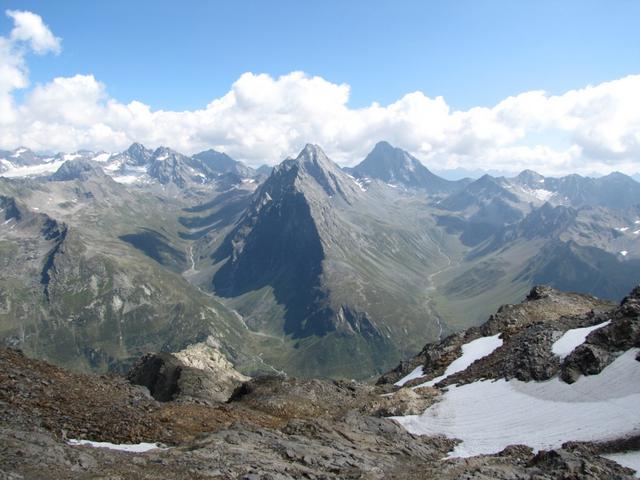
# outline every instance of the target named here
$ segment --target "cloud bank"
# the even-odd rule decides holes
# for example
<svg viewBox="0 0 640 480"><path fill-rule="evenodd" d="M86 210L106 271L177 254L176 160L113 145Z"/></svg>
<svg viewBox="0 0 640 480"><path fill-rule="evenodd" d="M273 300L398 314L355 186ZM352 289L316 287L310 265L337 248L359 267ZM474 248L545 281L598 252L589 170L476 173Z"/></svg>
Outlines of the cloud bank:
<svg viewBox="0 0 640 480"><path fill-rule="evenodd" d="M187 153L214 147L252 165L277 163L309 142L321 145L333 159L344 165L352 165L360 161L377 141L384 139L413 153L429 167L437 170L452 169L518 171L529 167L544 174L587 173L606 173L617 170L627 173L640 173L640 75L635 75L554 95L541 91L532 91L509 97L492 107L476 107L465 111L453 110L442 97L432 98L419 91L409 93L389 105L372 104L364 108L352 108L348 105L350 85L332 83L318 76L295 72L275 78L265 74L244 73L232 84L230 90L201 109L181 112L157 110L136 100L126 104L108 96L107 87L90 74L56 78L31 89L18 104L14 97L15 91L28 87L27 54L60 53L61 42L37 15L30 12L6 11L15 24L8 36L0 36L0 148L28 147L37 150L71 151L82 149L117 151L136 141L152 147L165 145Z"/></svg>

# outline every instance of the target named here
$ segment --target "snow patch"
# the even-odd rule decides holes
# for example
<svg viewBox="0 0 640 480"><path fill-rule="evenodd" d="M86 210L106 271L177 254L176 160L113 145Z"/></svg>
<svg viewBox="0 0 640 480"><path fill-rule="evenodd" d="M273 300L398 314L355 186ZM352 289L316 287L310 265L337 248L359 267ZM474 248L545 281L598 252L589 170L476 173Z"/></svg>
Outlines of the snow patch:
<svg viewBox="0 0 640 480"><path fill-rule="evenodd" d="M620 465L631 469L635 470L635 477L640 478L640 451L628 451L628 452L608 454L600 455L603 457L614 461Z"/></svg>
<svg viewBox="0 0 640 480"><path fill-rule="evenodd" d="M157 161L163 161L167 159L168 159L168 154L164 153L166 154L162 154L157 157L156 158Z"/></svg>
<svg viewBox="0 0 640 480"><path fill-rule="evenodd" d="M574 349L583 344L590 333L594 331L609 325L611 321L607 321L593 326L567 330L552 346L552 352L556 355L563 359L573 352Z"/></svg>
<svg viewBox="0 0 640 480"><path fill-rule="evenodd" d="M550 199L554 194L553 192L543 189L536 189L532 190L532 192L535 197L542 201L546 201Z"/></svg>
<svg viewBox="0 0 640 480"><path fill-rule="evenodd" d="M420 365L407 375L394 384L396 386L402 387L400 386L402 386L411 380L422 377L424 374L422 365Z"/></svg>
<svg viewBox="0 0 640 480"><path fill-rule="evenodd" d="M136 444L116 444L109 442L103 442L84 440L70 439L67 443L74 446L87 445L96 448L104 448L126 452L141 453L162 448L160 444L143 442Z"/></svg>
<svg viewBox="0 0 640 480"><path fill-rule="evenodd" d="M105 162L109 160L111 158L112 154L110 153L101 153L92 158L94 161L99 162Z"/></svg>
<svg viewBox="0 0 640 480"><path fill-rule="evenodd" d="M526 444L535 450L559 448L564 442L609 440L640 432L640 418L637 407L640 403L640 362L634 360L640 349L634 348L624 353L597 375L580 377L574 384L568 384L556 378L543 382L522 382L518 380L478 381L471 384L450 387L443 395L442 400L429 408L421 415L392 417L413 434L428 435L441 435L462 440L449 455L453 457L465 457L499 452L511 444Z"/></svg>
<svg viewBox="0 0 640 480"><path fill-rule="evenodd" d="M140 175L118 175L116 176L112 176L112 179L118 183L125 184L133 184L138 182L142 179Z"/></svg>
<svg viewBox="0 0 640 480"><path fill-rule="evenodd" d="M114 311L120 311L120 310L124 304L123 300L119 297L119 296L115 295L114 296L112 299L112 307Z"/></svg>
<svg viewBox="0 0 640 480"><path fill-rule="evenodd" d="M493 353L495 350L503 345L503 341L500 337L501 333L492 336L479 338L467 343L462 346L462 355L451 363L447 368L444 374L429 381L419 385L413 388L429 386L433 386L443 380L456 373L466 370L474 362Z"/></svg>
<svg viewBox="0 0 640 480"><path fill-rule="evenodd" d="M615 230L622 232L624 232L630 229L628 228L630 227L616 227Z"/></svg>
<svg viewBox="0 0 640 480"><path fill-rule="evenodd" d="M345 174L360 188L361 191L366 192L366 185L371 182L370 181L368 182L358 179L349 174Z"/></svg>
<svg viewBox="0 0 640 480"><path fill-rule="evenodd" d="M82 155L77 153L72 153L70 154L65 154L64 153L63 158L65 161L72 160L82 157Z"/></svg>
<svg viewBox="0 0 640 480"><path fill-rule="evenodd" d="M64 160L60 160L52 162L36 165L10 168L10 169L0 175L9 178L25 177L34 176L38 176L53 173L66 161Z"/></svg>
<svg viewBox="0 0 640 480"><path fill-rule="evenodd" d="M624 250L619 252L622 256L626 256L628 255L628 251Z"/></svg>
<svg viewBox="0 0 640 480"><path fill-rule="evenodd" d="M11 157L16 158L20 156L22 154L28 151L24 148L18 148L11 156Z"/></svg>

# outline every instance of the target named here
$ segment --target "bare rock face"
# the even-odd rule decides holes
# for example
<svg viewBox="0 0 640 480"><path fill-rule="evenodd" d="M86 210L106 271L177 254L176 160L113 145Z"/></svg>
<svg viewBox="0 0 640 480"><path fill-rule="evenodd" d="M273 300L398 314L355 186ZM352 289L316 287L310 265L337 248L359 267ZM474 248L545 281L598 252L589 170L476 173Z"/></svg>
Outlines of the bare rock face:
<svg viewBox="0 0 640 480"><path fill-rule="evenodd" d="M233 392L240 384L250 379L236 371L223 354L209 343L203 342L192 345L177 353L166 353L148 354L142 357L129 372L127 377L130 382L147 387L154 398L159 401L185 400L193 400L206 403L227 401Z"/></svg>
<svg viewBox="0 0 640 480"><path fill-rule="evenodd" d="M182 397L188 396L197 399L212 399L216 401L227 401L235 389L242 383L250 380L250 378L238 372L222 353L207 341L191 345L185 349L173 355L184 365L183 372L179 380L179 386Z"/></svg>

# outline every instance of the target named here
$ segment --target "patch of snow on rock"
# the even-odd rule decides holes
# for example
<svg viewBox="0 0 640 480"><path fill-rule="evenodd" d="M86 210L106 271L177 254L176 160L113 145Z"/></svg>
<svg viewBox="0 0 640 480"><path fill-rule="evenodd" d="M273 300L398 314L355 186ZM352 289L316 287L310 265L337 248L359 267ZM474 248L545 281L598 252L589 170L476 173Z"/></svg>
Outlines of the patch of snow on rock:
<svg viewBox="0 0 640 480"><path fill-rule="evenodd" d="M104 152L106 153L101 153L92 158L94 159L93 160L97 162L104 162L108 161L111 157L112 155L113 154L109 153Z"/></svg>
<svg viewBox="0 0 640 480"><path fill-rule="evenodd" d="M429 386L433 386L441 381L454 374L465 370L474 362L493 353L496 349L502 346L503 340L499 338L501 334L497 334L489 337L482 337L474 340L462 346L462 355L451 363L447 368L444 374L420 385L413 388Z"/></svg>
<svg viewBox="0 0 640 480"><path fill-rule="evenodd" d="M623 232L628 231L629 227L618 227L614 229L621 232Z"/></svg>
<svg viewBox="0 0 640 480"><path fill-rule="evenodd" d="M554 194L553 192L543 189L534 189L532 192L535 197L542 201L546 201L550 199Z"/></svg>
<svg viewBox="0 0 640 480"><path fill-rule="evenodd" d="M422 377L424 374L422 365L420 365L407 375L394 384L400 387L402 386L411 380Z"/></svg>
<svg viewBox="0 0 640 480"><path fill-rule="evenodd" d="M563 359L571 353L574 349L583 344L589 334L594 331L607 326L610 322L610 320L593 326L567 330L552 346L552 352L556 355Z"/></svg>
<svg viewBox="0 0 640 480"><path fill-rule="evenodd" d="M133 184L138 182L142 179L140 175L118 175L116 176L112 176L112 179L117 182L123 184Z"/></svg>
<svg viewBox="0 0 640 480"><path fill-rule="evenodd" d="M21 154L26 152L28 150L24 148L18 148L11 156L11 157L16 158L20 156Z"/></svg>
<svg viewBox="0 0 640 480"><path fill-rule="evenodd" d="M101 442L86 440L69 439L67 444L76 446L85 445L97 448L105 448L113 450L117 450L126 452L141 453L156 449L162 448L159 444L142 442L137 444L114 444L110 442Z"/></svg>
<svg viewBox="0 0 640 480"><path fill-rule="evenodd" d="M622 256L626 256L628 255L628 251L624 250L619 252Z"/></svg>
<svg viewBox="0 0 640 480"><path fill-rule="evenodd" d="M573 384L564 383L557 377L544 382L522 382L517 380L479 381L467 385L450 387L442 396L442 400L429 408L421 415L392 417L413 434L428 435L441 435L462 440L450 454L451 457L465 457L499 452L509 445L526 444L535 450L559 448L566 441L591 441L608 440L639 433L640 429L640 417L637 412L640 401L640 363L635 358L640 349L634 348L621 355L598 375L582 376Z"/></svg>

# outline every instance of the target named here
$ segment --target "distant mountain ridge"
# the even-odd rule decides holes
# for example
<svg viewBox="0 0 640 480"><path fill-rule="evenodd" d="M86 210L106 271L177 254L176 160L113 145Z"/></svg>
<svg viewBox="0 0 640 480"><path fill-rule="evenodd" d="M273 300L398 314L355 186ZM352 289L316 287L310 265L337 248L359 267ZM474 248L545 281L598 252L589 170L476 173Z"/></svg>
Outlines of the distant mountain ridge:
<svg viewBox="0 0 640 480"><path fill-rule="evenodd" d="M58 248L43 237L43 227L34 229L12 217L0 222L0 261L19 272L6 283L6 291L18 294L0 298L0 325L9 333L3 341L22 342L16 318L52 322L56 315L73 316L85 311L88 328L82 331L72 322L52 325L55 335L77 335L76 355L85 355L84 368L116 368L146 344L183 346L200 338L211 324L223 349L248 369L274 369L305 376L353 377L381 372L429 342L478 323L501 304L514 302L537 282L617 300L640 279L640 184L619 173L593 179L575 175L559 178L545 177L529 169L513 177L483 176L474 180L448 181L430 172L415 156L381 141L356 168L341 168L316 145L306 145L295 158L287 158L278 165L254 170L214 149L189 156L163 146L152 150L136 143L118 154L87 152L39 156L24 149L1 153L0 195L13 199L21 212L43 213L68 232ZM156 327L135 328L120 340L111 333L90 334L95 325L133 316L147 308ZM26 346L62 363L69 360L55 345L52 334ZM189 323L188 315L195 315L178 343L172 343L171 324ZM43 271L49 275L50 303L43 299ZM186 292L191 300L185 304L168 295L170 291ZM62 263L47 267L47 251ZM164 300L164 296L178 302L173 309ZM152 299L162 306L144 306ZM149 291L135 289L141 281Z"/></svg>

